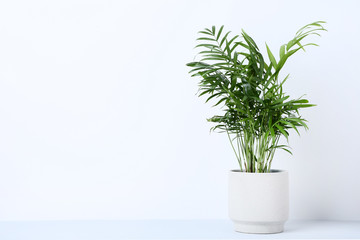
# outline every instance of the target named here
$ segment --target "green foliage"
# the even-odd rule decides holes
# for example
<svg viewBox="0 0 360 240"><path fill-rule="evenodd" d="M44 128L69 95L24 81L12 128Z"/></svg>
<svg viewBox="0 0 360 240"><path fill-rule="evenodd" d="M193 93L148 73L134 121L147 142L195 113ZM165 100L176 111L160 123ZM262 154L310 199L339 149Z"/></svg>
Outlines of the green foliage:
<svg viewBox="0 0 360 240"><path fill-rule="evenodd" d="M217 30L215 26L210 29L206 28L198 33L202 35L197 39L199 43L195 48L201 48L199 61L189 63L186 65L192 68L190 72L192 77L200 77L199 90L199 96L207 96L206 102L215 100L214 106L221 106L225 114L214 116L207 120L216 124L212 129L227 133L232 147L239 163L240 169L247 172L269 172L275 151L279 148L291 153L288 145L279 145L279 140L282 135L287 139L291 128L299 134L299 127L307 129L306 120L300 116L298 109L315 106L302 97L293 100L283 90L283 86L289 75L280 81L279 74L289 57L301 49L305 51L305 47L311 45L318 46L313 43L302 44L309 35L319 35L319 31L326 31L322 24L326 22L319 21L307 25L300 29L292 40L280 47L278 61L267 45L266 46L269 63L266 62L254 40L243 30L240 36L229 37L230 32L223 33L224 25Z"/></svg>

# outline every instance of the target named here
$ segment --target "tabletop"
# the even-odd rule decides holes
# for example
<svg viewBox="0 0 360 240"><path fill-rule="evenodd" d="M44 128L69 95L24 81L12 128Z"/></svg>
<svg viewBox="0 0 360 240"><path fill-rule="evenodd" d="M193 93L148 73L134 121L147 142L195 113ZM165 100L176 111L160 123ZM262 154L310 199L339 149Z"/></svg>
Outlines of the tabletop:
<svg viewBox="0 0 360 240"><path fill-rule="evenodd" d="M93 221L4 221L0 222L0 239L3 240L95 240L147 239L178 239L225 239L304 239L360 239L360 221L347 222L343 221L288 221L285 225L285 232L276 234L247 234L235 232L231 220L120 220L116 221L100 220Z"/></svg>

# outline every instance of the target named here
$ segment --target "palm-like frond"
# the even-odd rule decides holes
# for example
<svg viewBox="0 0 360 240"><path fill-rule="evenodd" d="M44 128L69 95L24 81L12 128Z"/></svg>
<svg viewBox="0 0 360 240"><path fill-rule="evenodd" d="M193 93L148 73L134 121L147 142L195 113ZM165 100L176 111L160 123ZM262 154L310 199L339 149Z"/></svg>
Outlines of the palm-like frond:
<svg viewBox="0 0 360 240"><path fill-rule="evenodd" d="M290 96L283 91L283 86L288 76L282 80L279 79L279 74L289 57L301 49L305 51L305 47L317 44L303 42L309 35L319 35L319 31L327 31L322 25L326 22L318 21L302 27L289 42L280 47L278 61L267 45L266 46L269 63L266 62L254 40L243 30L240 36L230 37L230 32L224 32L224 25L217 32L215 26L210 29L206 28L198 33L202 35L197 39L199 43L195 48L201 48L199 61L189 63L186 65L192 68L190 72L193 77L200 76L199 89L199 96L207 95L206 102L215 100L214 106L222 106L225 113L221 116L215 116L207 120L216 124L212 129L227 132L241 169L250 172L270 172L271 164L275 150L280 148L291 153L288 145L279 145L278 141L281 136L288 138L290 129L294 129L299 134L298 128L303 127L307 129L306 120L300 116L299 109L314 106L308 100L301 97L297 99L289 100Z"/></svg>

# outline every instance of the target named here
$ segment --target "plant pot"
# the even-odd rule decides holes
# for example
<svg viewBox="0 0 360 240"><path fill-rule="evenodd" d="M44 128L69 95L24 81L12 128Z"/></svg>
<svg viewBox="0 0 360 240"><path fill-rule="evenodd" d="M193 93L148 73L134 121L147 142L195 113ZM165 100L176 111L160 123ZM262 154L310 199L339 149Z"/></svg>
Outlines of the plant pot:
<svg viewBox="0 0 360 240"><path fill-rule="evenodd" d="M273 170L269 173L252 173L242 172L239 170L231 170L229 176L229 217L234 223L235 231L246 233L277 233L282 232L284 228L284 224L288 218L289 206L288 171Z"/></svg>

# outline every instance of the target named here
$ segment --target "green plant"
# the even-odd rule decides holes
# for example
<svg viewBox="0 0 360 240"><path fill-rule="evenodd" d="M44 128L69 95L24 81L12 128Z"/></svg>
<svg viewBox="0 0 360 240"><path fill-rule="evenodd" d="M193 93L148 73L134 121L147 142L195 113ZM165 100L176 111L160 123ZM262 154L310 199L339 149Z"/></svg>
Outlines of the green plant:
<svg viewBox="0 0 360 240"><path fill-rule="evenodd" d="M283 91L283 86L289 75L280 80L278 75L289 57L301 49L305 51L306 46L317 45L313 43L302 44L305 38L311 35L316 35L320 36L319 32L327 30L321 25L326 22L318 21L302 27L288 43L280 46L278 62L266 44L267 53L269 60L269 65L265 62L264 58L254 40L243 30L241 34L242 42L239 36L229 37L230 32L223 33L223 25L217 31L215 26L199 32L202 36L196 40L201 41L195 48L202 48L199 54L201 57L200 61L191 62L186 65L192 68L190 72L192 77L197 76L201 78L199 85L199 96L208 95L206 102L217 99L214 106L223 106L224 114L211 117L207 120L216 124L212 129L226 132L239 164L241 171L252 172L269 172L275 151L279 148L291 153L288 145L280 145L279 140L282 135L288 140L289 129L293 129L300 135L298 128L303 127L307 130L306 120L300 116L299 109L314 106L302 97L295 99L289 100L290 96Z"/></svg>

